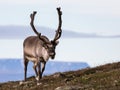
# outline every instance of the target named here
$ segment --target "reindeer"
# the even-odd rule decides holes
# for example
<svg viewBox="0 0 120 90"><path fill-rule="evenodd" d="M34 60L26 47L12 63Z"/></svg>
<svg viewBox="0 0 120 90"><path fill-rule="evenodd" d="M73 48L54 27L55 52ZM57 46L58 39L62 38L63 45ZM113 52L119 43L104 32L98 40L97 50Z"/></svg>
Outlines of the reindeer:
<svg viewBox="0 0 120 90"><path fill-rule="evenodd" d="M62 10L61 12L60 7L58 8L57 9L59 20L58 29L57 27L56 33L54 39L50 41L48 38L37 31L34 25L34 19L37 12L34 11L30 16L31 20L30 24L34 32L37 36L30 36L25 39L23 44L23 48L24 62L24 79L26 82L27 72L27 66L29 61L32 61L34 63L33 68L35 72L36 76L36 78L39 82L42 77L42 75L45 69L46 62L47 62L49 58L54 59L56 54L55 49L59 42L58 40L61 36L62 32L61 28L62 24L61 16L62 14Z"/></svg>

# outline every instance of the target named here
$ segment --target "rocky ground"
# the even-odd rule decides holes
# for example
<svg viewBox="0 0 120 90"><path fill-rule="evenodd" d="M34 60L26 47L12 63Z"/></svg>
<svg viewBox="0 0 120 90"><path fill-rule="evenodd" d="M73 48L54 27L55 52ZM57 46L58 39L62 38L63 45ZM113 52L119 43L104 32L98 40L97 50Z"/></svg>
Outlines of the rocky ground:
<svg viewBox="0 0 120 90"><path fill-rule="evenodd" d="M120 90L120 62L116 63L108 64L100 66L93 68L87 68L82 70L72 71L61 73L59 72L52 75L46 76L45 76L41 79L40 83L37 83L34 76L28 78L27 82L17 81L12 81L4 83L0 83L0 90Z"/></svg>

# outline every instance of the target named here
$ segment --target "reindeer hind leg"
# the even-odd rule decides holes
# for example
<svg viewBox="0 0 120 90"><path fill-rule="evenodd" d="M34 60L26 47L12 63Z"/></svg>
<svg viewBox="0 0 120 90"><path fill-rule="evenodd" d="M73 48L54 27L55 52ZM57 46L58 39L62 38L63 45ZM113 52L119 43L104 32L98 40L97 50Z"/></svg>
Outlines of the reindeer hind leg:
<svg viewBox="0 0 120 90"><path fill-rule="evenodd" d="M28 61L27 57L26 59L24 55L24 79L26 82L27 74L27 69L29 59Z"/></svg>
<svg viewBox="0 0 120 90"><path fill-rule="evenodd" d="M38 81L40 81L41 77L41 63L39 61L37 67L38 65Z"/></svg>

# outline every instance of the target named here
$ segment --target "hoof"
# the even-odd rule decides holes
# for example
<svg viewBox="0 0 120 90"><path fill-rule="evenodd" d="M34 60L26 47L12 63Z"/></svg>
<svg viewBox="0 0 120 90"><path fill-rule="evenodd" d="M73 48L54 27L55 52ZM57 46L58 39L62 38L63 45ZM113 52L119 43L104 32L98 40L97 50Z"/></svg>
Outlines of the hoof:
<svg viewBox="0 0 120 90"><path fill-rule="evenodd" d="M36 76L35 80L36 79L38 82L39 80L39 76Z"/></svg>

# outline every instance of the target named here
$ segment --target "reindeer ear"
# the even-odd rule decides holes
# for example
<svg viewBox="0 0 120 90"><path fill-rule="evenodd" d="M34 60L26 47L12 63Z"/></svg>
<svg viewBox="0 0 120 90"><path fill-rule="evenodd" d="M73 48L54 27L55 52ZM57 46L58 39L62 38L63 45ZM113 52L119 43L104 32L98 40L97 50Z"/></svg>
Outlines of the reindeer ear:
<svg viewBox="0 0 120 90"><path fill-rule="evenodd" d="M59 41L55 40L57 41L52 41L51 39L51 43L56 46L57 44L58 46Z"/></svg>

